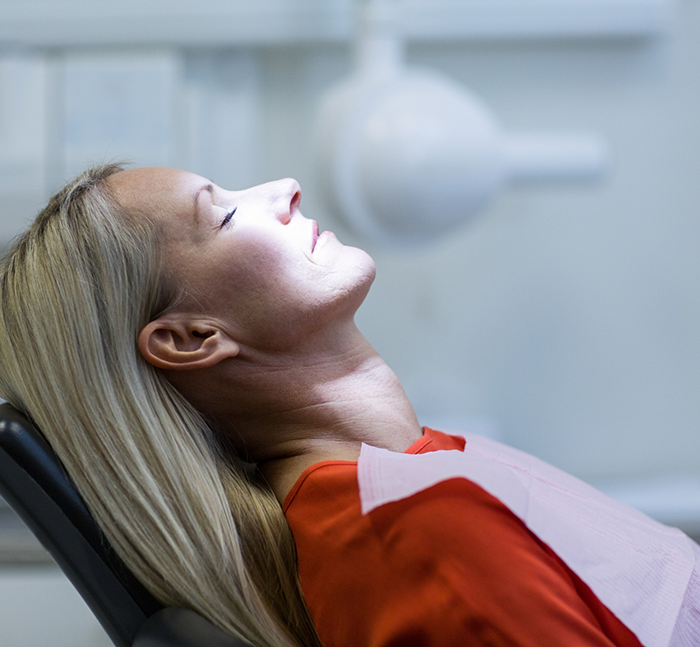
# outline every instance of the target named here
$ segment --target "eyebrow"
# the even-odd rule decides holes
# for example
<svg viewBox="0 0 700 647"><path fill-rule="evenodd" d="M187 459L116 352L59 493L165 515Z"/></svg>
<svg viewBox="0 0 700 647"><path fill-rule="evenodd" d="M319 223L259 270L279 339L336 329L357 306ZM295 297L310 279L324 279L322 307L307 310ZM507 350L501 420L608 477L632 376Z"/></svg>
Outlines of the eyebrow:
<svg viewBox="0 0 700 647"><path fill-rule="evenodd" d="M194 219L197 224L199 224L198 209L198 202L200 195L203 191L207 191L213 196L214 188L213 184L209 183L202 186L194 192L193 196L194 210Z"/></svg>

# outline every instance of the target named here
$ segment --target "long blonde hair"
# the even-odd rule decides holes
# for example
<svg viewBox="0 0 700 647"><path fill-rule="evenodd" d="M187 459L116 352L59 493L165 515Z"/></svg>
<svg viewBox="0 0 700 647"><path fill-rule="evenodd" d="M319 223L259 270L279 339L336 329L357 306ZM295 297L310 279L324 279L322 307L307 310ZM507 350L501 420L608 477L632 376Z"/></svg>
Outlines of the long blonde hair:
<svg viewBox="0 0 700 647"><path fill-rule="evenodd" d="M200 414L137 352L137 334L145 324L174 305L178 297L161 267L159 227L147 218L131 216L119 207L105 180L122 167L111 165L89 170L56 194L4 259L0 273L0 395L34 419L62 461L100 526L128 567L163 604L192 608L221 628L258 646L320 645L299 589L293 538L273 493L259 478L234 465Z"/></svg>

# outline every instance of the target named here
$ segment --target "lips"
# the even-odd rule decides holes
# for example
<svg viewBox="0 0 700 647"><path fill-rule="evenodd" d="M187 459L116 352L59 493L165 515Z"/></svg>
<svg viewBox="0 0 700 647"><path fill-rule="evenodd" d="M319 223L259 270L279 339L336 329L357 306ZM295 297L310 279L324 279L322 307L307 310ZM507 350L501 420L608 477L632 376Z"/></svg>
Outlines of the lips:
<svg viewBox="0 0 700 647"><path fill-rule="evenodd" d="M319 230L318 223L314 220L312 220L312 245L311 247L313 252L316 246L319 235Z"/></svg>

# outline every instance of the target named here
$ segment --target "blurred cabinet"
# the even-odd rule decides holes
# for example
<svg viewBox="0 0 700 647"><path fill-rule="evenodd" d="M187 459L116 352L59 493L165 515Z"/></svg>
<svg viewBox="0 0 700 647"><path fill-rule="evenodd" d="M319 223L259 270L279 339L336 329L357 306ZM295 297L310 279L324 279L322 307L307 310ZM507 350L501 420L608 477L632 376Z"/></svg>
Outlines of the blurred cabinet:
<svg viewBox="0 0 700 647"><path fill-rule="evenodd" d="M38 210L49 195L89 165L118 162L142 166L170 166L190 169L224 186L243 187L257 180L261 103L258 58L253 50L244 49L184 53L180 48L131 48L78 50L73 48L50 52L0 56L0 245L6 245Z"/></svg>
<svg viewBox="0 0 700 647"><path fill-rule="evenodd" d="M120 53L67 54L63 63L63 86L57 99L62 103L63 123L62 141L58 145L63 149L65 174L72 176L80 172L89 164L108 162L121 159L141 165L175 165L175 131L176 111L175 98L180 77L178 56L163 52L150 52L136 53Z"/></svg>
<svg viewBox="0 0 700 647"><path fill-rule="evenodd" d="M15 231L25 215L31 212L42 203L45 172L47 66L43 57L36 55L12 55L0 57L0 232Z"/></svg>

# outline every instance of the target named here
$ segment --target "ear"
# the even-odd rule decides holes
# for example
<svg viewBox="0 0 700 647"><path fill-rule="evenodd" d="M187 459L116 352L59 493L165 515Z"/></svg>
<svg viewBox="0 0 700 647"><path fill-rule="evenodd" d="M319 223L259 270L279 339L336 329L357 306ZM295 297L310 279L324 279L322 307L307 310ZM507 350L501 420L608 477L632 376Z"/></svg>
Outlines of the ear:
<svg viewBox="0 0 700 647"><path fill-rule="evenodd" d="M213 323L189 318L185 315L170 313L147 324L139 334L138 344L141 354L147 362L159 368L169 370L191 370L210 367L227 358L236 356L240 351L240 346Z"/></svg>

